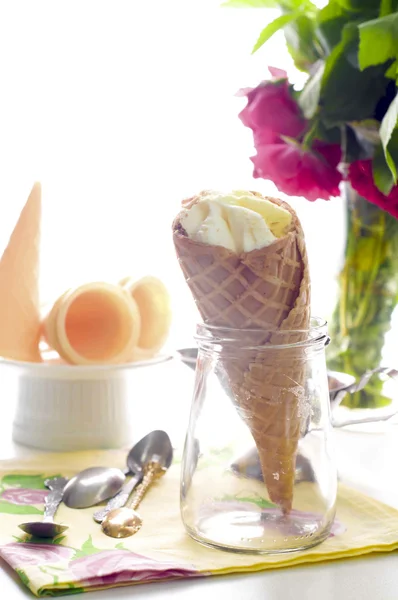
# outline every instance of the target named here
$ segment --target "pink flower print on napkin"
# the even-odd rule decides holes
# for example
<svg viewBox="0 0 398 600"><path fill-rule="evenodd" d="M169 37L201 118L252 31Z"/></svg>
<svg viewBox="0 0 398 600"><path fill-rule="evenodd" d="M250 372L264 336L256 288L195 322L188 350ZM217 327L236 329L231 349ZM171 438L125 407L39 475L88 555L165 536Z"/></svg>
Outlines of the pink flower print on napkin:
<svg viewBox="0 0 398 600"><path fill-rule="evenodd" d="M72 560L69 565L74 575L83 585L90 586L112 585L125 582L143 582L164 579L183 578L201 575L192 566L164 561L157 561L141 555L133 553L127 550L109 550Z"/></svg>
<svg viewBox="0 0 398 600"><path fill-rule="evenodd" d="M347 527L341 522L336 519L335 519L332 525L329 537L331 537L338 536L343 534L347 531Z"/></svg>
<svg viewBox="0 0 398 600"><path fill-rule="evenodd" d="M39 565L45 563L56 563L65 560L69 560L74 553L74 550L65 546L49 544L23 543L10 543L0 548L0 556L12 567L16 569L26 567L24 566Z"/></svg>
<svg viewBox="0 0 398 600"><path fill-rule="evenodd" d="M44 504L46 498L48 494L48 491L39 489L11 488L6 490L0 495L1 499L17 505L31 505Z"/></svg>

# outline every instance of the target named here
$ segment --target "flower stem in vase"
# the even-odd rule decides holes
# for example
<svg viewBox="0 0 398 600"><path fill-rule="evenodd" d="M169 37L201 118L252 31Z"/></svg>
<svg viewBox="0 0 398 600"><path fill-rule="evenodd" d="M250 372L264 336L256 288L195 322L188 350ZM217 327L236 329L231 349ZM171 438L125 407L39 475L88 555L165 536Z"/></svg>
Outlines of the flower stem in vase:
<svg viewBox="0 0 398 600"><path fill-rule="evenodd" d="M338 302L331 321L331 331L332 341L328 358L328 369L353 374L357 379L365 372L379 366L381 361L385 335L390 329L392 314L398 300L398 223L396 219L358 195L346 184L346 192L348 216L345 262L339 277L340 288ZM364 390L347 396L342 403L351 408L379 407L391 402L382 393L383 381L374 376Z"/></svg>

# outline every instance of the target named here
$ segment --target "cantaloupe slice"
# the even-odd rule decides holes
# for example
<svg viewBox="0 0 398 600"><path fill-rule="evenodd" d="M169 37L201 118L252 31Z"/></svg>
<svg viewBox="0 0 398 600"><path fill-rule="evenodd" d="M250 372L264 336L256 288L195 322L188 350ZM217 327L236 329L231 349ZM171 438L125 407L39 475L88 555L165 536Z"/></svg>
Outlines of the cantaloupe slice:
<svg viewBox="0 0 398 600"><path fill-rule="evenodd" d="M35 183L20 216L0 261L0 356L21 361L41 362L41 357L39 351L40 326L39 287L39 261L40 239L41 209L41 187L39 183Z"/></svg>
<svg viewBox="0 0 398 600"><path fill-rule="evenodd" d="M50 347L54 348L62 358L73 364L117 364L131 361L140 336L140 314L137 304L128 292L119 286L102 282L95 282L81 286L62 295L55 303L44 321L43 327L44 335Z"/></svg>
<svg viewBox="0 0 398 600"><path fill-rule="evenodd" d="M137 346L134 351L134 360L144 360L155 355L164 344L169 334L172 317L170 303L170 297L167 288L161 280L152 276L146 276L137 281L132 278L124 278L120 283L125 290L127 290L136 303L140 312L141 322L141 329Z"/></svg>

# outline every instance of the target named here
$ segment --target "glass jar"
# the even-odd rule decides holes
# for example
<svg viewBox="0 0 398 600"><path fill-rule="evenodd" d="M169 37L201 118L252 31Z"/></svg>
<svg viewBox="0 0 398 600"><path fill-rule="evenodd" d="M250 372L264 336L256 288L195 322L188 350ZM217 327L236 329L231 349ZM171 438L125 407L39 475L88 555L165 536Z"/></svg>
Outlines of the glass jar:
<svg viewBox="0 0 398 600"><path fill-rule="evenodd" d="M306 549L319 543L328 537L334 519L337 487L337 475L332 449L328 383L324 350L329 340L324 322L313 318L309 330L293 331L239 330L201 325L197 328L198 356L193 398L183 457L181 483L181 512L183 522L190 536L203 544L225 550L252 553L285 552Z"/></svg>

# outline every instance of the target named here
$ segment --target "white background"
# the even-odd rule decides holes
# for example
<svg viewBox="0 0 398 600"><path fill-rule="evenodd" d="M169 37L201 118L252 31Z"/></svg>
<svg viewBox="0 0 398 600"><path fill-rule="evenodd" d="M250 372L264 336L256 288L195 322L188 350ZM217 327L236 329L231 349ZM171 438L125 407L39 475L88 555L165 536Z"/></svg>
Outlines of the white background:
<svg viewBox="0 0 398 600"><path fill-rule="evenodd" d="M299 86L304 79L294 71L280 35L251 57L250 51L259 32L274 13L257 9L242 10L221 8L218 0L46 0L0 2L0 249L4 247L34 179L42 181L44 206L41 290L43 303L51 302L71 285L98 279L116 280L125 275L153 274L161 276L171 289L175 314L172 343L185 344L193 332L197 313L177 266L169 228L182 198L206 188L232 189L247 188L274 194L273 183L252 179L252 134L237 118L246 101L233 95L239 88L254 85L267 76L267 64L286 68ZM328 318L335 300L335 277L342 257L344 236L343 202L339 199L310 203L303 199L292 200L306 231L313 282L313 313Z"/></svg>
<svg viewBox="0 0 398 600"><path fill-rule="evenodd" d="M256 84L266 76L266 64L292 69L280 36L252 57L250 51L257 34L271 14L258 10L221 10L218 0L28 0L0 1L0 251L4 247L34 179L42 180L44 205L42 275L42 302L52 301L68 286L100 278L115 280L127 274L153 273L161 276L170 287L175 312L173 343L182 345L192 334L197 314L176 263L169 228L182 198L203 188L247 188L273 194L273 184L251 178L251 134L236 117L245 102L233 95L238 88ZM181 598L228 595L232 598L392 598L396 596L396 555L340 562L316 566L316 572L305 567L256 575L246 577L216 578L212 581L172 584L169 591ZM342 200L311 204L300 198L292 201L302 219L307 236L313 283L313 313L328 317L335 299L335 278L342 255L344 236ZM339 440L340 463L370 485L369 494L377 490L380 499L397 504L393 472L396 449L391 446L384 450L376 435L372 445L358 446L351 452ZM10 570L0 572L1 585L10 599L31 597L28 591L10 581ZM165 596L164 586L138 586L133 594L140 598ZM1 455L8 456L3 445L9 436L10 420L2 420ZM133 592L128 588L111 592L112 597L130 597ZM356 456L362 455L364 468L373 467L370 473L359 470ZM392 487L384 498L385 482ZM105 591L93 596L108 597Z"/></svg>

